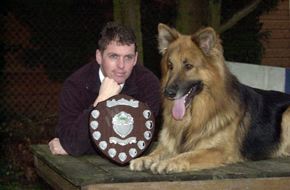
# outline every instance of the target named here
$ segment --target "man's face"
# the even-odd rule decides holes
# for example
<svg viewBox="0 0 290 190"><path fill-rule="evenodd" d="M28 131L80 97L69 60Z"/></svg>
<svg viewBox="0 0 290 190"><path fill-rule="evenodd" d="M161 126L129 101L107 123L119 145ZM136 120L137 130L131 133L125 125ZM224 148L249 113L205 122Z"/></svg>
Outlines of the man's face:
<svg viewBox="0 0 290 190"><path fill-rule="evenodd" d="M131 73L133 68L135 65L137 61L137 57L138 55L135 51L135 44L127 45L122 45L115 42L117 41L112 41L103 52L103 53L98 50L97 49L96 55L96 59L98 63L99 63L103 73L105 76L115 80L118 84L120 84L124 83Z"/></svg>

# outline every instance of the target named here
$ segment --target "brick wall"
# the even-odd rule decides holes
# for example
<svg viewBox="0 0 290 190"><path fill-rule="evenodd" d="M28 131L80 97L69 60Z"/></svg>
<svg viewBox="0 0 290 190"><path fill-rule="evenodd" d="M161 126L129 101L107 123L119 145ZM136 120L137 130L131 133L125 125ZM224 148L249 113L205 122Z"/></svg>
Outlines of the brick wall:
<svg viewBox="0 0 290 190"><path fill-rule="evenodd" d="M260 18L263 25L263 29L266 31L270 31L271 35L269 39L265 42L263 42L265 46L265 53L262 60L262 64L266 65L286 67L290 67L290 19L289 0L281 0L279 4L275 9L270 12L265 14Z"/></svg>

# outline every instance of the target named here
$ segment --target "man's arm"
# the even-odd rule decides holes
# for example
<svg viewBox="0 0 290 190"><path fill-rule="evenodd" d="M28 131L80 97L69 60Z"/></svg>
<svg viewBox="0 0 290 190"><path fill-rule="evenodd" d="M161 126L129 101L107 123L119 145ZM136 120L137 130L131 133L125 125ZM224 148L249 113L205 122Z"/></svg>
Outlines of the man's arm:
<svg viewBox="0 0 290 190"><path fill-rule="evenodd" d="M56 131L57 136L59 139L60 144L65 151L69 154L75 156L81 155L87 152L93 151L91 145L89 136L88 121L89 114L93 107L88 103L88 99L82 89L71 81L66 81L63 86L62 91L60 95L59 106L59 119Z"/></svg>
<svg viewBox="0 0 290 190"><path fill-rule="evenodd" d="M101 85L99 92L99 94L95 101L93 105L94 107L100 102L106 100L115 95L119 94L121 90L121 88L119 84L117 84L117 82L110 78L106 77L105 77Z"/></svg>
<svg viewBox="0 0 290 190"><path fill-rule="evenodd" d="M55 138L53 139L48 143L49 147L50 150L52 154L57 155L66 155L68 154L63 148L60 143L59 138Z"/></svg>
<svg viewBox="0 0 290 190"><path fill-rule="evenodd" d="M69 82L65 82L60 98L60 105L59 122L57 128L57 136L59 137L49 142L49 146L53 154L68 154L76 156L81 155L85 153L94 151L91 144L89 131L88 127L89 113L97 103L105 100L119 93L120 91L120 87L113 79L105 78L100 87L99 94L93 103L85 103L85 98L78 88Z"/></svg>

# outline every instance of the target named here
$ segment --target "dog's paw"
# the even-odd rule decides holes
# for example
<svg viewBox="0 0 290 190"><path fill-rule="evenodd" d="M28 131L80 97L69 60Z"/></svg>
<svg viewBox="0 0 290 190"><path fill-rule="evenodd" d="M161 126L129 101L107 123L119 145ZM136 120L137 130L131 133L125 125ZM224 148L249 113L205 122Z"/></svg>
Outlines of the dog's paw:
<svg viewBox="0 0 290 190"><path fill-rule="evenodd" d="M185 164L183 164L176 162L172 162L169 160L164 160L166 161L162 161L155 163L153 163L150 168L151 172L155 174L166 174L182 172L186 171L187 169Z"/></svg>
<svg viewBox="0 0 290 190"><path fill-rule="evenodd" d="M130 170L136 171L140 171L144 170L149 169L154 162L154 159L153 158L149 156L144 156L146 157L141 157L130 161Z"/></svg>

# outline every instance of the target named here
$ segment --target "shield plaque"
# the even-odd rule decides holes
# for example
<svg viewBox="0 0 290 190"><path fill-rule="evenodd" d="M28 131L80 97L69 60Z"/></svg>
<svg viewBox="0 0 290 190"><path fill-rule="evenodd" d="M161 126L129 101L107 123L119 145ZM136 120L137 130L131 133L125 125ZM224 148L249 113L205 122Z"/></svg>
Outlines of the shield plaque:
<svg viewBox="0 0 290 190"><path fill-rule="evenodd" d="M114 96L107 100L99 103L90 113L89 123L90 133L96 148L111 161L120 165L125 165L129 163L129 161L138 157L147 149L151 142L154 134L155 122L153 114L149 107L146 104L126 95L119 94L119 95Z"/></svg>

